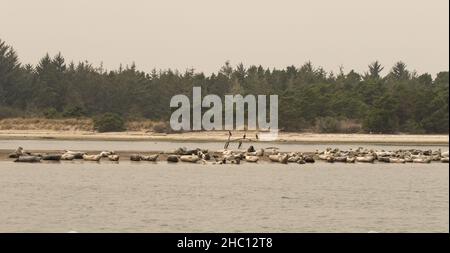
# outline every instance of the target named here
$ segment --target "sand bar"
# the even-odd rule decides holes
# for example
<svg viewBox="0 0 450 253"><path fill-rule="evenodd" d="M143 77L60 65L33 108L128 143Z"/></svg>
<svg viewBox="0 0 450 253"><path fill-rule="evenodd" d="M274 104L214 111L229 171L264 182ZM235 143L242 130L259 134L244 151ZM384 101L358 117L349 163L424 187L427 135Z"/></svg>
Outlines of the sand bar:
<svg viewBox="0 0 450 253"><path fill-rule="evenodd" d="M166 134L150 132L140 132L136 131L124 132L100 133L89 131L64 131L42 130L0 130L0 139L45 139L68 140L119 140L130 141L134 140L151 141L197 141L201 142L222 141L226 141L228 137L228 131L206 131ZM302 143L365 143L398 144L449 145L449 135L421 135L399 134L328 134L306 133L280 132L277 142ZM243 136L244 132L232 131L233 138L237 138ZM255 132L246 132L247 138L255 139Z"/></svg>

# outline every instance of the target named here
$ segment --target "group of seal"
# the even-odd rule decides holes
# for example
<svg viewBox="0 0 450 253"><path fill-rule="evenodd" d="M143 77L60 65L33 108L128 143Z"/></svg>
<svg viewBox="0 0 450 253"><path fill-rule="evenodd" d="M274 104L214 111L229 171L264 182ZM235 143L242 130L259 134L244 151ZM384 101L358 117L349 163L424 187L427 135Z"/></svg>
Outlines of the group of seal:
<svg viewBox="0 0 450 253"><path fill-rule="evenodd" d="M184 162L189 163L193 163L232 164L239 164L243 161L250 163L256 163L262 160L267 160L271 162L284 164L291 163L305 164L306 163L313 163L317 160L320 160L331 163L337 162L348 163L372 163L376 162L393 163L430 163L436 161L447 163L449 162L449 151L443 152L439 149L434 151L430 150L406 149L402 149L391 151L367 149L360 147L356 149L345 150L328 148L325 150L308 153L296 152L281 152L275 147L271 147L257 150L252 146L246 149L233 150L227 149L211 152L205 149L191 149L181 148L171 151L147 155L141 154L130 154L129 159L134 162L145 161L157 162L159 160L165 160L170 163ZM31 163L45 161L55 161L81 159L85 161L93 161L97 162L104 158L110 161L119 162L120 156L113 151L103 151L97 154L89 154L86 152L65 150L62 153L42 154L27 152L20 146L15 151L9 155L9 158L15 158L14 162L26 162Z"/></svg>
<svg viewBox="0 0 450 253"><path fill-rule="evenodd" d="M344 150L327 148L326 150L320 152L316 150L316 153L319 159L329 162L343 162L352 163L356 162L367 163L372 163L376 161L388 163L430 163L433 161L439 161L443 163L449 163L449 151L443 152L439 149L434 151L430 150L406 149L401 149L392 151L365 149L361 147L355 150Z"/></svg>
<svg viewBox="0 0 450 253"><path fill-rule="evenodd" d="M22 147L18 147L13 153L9 154L8 158L15 158L14 162L30 162L28 163L40 162L43 160L51 161L70 160L81 159L87 161L100 161L100 159L105 158L111 161L119 161L120 157L113 151L103 151L98 154L94 154L90 155L85 152L77 151L64 150L64 153L54 153L50 154L46 153L45 154L37 153L33 153L25 151Z"/></svg>

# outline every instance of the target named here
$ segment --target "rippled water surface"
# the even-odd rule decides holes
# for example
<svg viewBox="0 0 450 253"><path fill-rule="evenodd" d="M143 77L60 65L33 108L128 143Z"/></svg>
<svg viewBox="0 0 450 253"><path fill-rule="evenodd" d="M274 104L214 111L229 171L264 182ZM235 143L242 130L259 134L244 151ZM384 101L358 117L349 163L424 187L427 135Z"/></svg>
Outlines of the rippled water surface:
<svg viewBox="0 0 450 253"><path fill-rule="evenodd" d="M66 232L70 231L87 232L370 232L449 232L449 168L447 164L335 164L319 163L302 165L294 164L285 165L268 163L231 165L169 164L164 162L154 163L137 163L122 161L118 164L107 162L94 163L77 161L56 163L20 164L9 161L0 161L0 232Z"/></svg>

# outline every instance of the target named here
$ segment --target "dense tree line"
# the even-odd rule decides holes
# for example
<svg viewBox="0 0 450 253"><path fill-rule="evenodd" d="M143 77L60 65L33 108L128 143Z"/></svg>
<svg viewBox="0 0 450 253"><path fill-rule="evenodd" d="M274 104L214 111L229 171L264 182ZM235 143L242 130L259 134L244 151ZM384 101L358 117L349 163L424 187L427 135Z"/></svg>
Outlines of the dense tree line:
<svg viewBox="0 0 450 253"><path fill-rule="evenodd" d="M168 104L174 94L185 94L190 96L193 86L202 86L202 94L216 94L222 97L226 94L279 94L279 124L281 129L292 131L313 130L324 132L353 132L357 131L389 133L399 132L420 133L448 133L449 125L449 74L447 70L438 73L434 80L429 73L419 74L408 70L404 62L397 62L385 77L380 75L383 69L380 63L376 61L370 64L366 73L357 73L352 70L345 74L342 69L337 73L329 72L308 62L300 67L290 66L282 70L251 66L246 68L243 64L232 66L227 62L218 72L208 76L190 69L184 72L171 70L144 72L137 70L134 64L108 72L101 67L93 67L89 62L67 63L61 54L54 56L45 55L36 66L21 64L15 51L0 39L0 118L21 116L66 117L94 117L108 113L118 114L125 119L148 119L165 121L169 119L172 111Z"/></svg>

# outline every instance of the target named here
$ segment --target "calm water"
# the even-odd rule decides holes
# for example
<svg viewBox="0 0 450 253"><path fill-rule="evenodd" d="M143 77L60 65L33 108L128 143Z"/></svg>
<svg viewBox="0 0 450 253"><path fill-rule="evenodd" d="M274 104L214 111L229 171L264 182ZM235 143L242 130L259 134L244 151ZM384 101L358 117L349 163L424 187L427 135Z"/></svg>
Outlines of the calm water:
<svg viewBox="0 0 450 253"><path fill-rule="evenodd" d="M27 150L110 150L121 151L119 150L134 151L164 151L173 150L180 147L184 147L193 149L199 147L211 150L218 150L224 148L224 142L173 142L137 141L84 141L62 140L0 140L0 149L13 150L19 146ZM356 143L352 144L309 144L269 143L260 142L256 143L244 143L245 148L252 144L257 148L265 148L275 146L286 152L294 151L303 152L309 152L317 150L323 150L329 147L345 149L351 148L364 147L378 149L392 150L406 148L431 149L436 150L440 148L443 150L448 150L448 145L436 146L425 145L425 146L384 145L368 144L360 144ZM232 143L229 148L237 148L237 143Z"/></svg>
<svg viewBox="0 0 450 253"><path fill-rule="evenodd" d="M334 164L320 163L303 165L293 164L285 165L268 163L233 165L217 165L150 163L134 163L122 160L119 164L110 163L70 162L31 164L20 164L9 161L0 161L0 232L66 232L70 231L87 232L370 232L449 232L449 168L447 164Z"/></svg>

